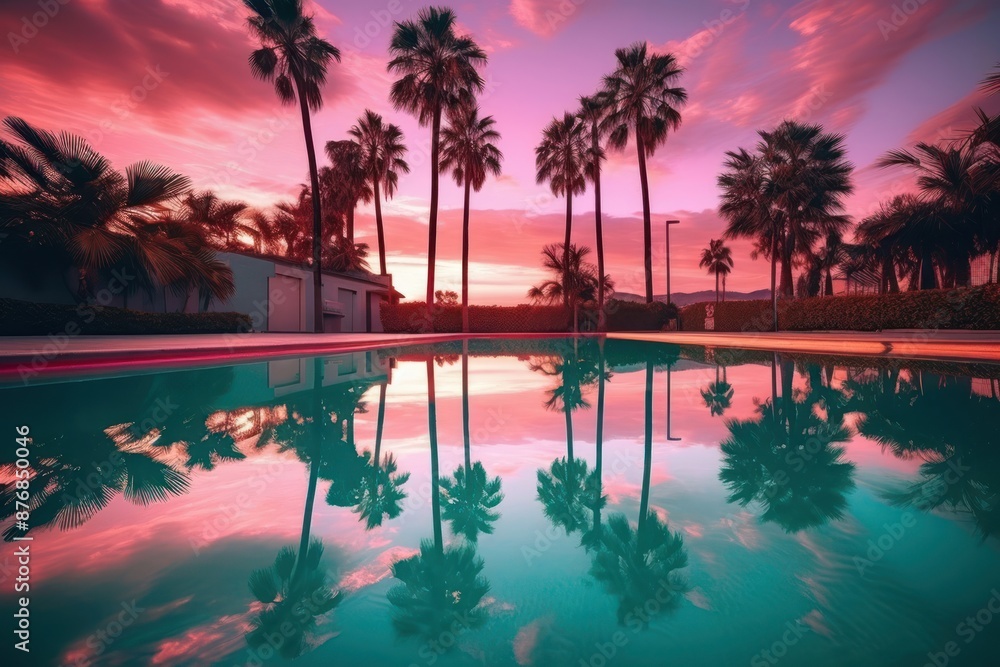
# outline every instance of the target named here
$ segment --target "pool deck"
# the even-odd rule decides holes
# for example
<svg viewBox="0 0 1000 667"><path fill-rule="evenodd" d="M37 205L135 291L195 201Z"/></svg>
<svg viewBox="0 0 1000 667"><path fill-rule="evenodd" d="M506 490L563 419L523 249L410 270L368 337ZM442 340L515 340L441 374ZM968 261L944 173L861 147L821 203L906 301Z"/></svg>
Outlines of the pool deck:
<svg viewBox="0 0 1000 667"><path fill-rule="evenodd" d="M87 336L83 337L0 337L0 381L45 375L59 375L142 367L176 367L279 357L345 353L369 349L461 340L462 334L258 334L234 335ZM773 350L787 352L963 361L1000 362L1000 331L896 331L877 332L711 333L658 332L608 333L608 338L718 347ZM564 334L520 334L515 337L532 338L560 337ZM484 334L471 334L470 338L490 337Z"/></svg>

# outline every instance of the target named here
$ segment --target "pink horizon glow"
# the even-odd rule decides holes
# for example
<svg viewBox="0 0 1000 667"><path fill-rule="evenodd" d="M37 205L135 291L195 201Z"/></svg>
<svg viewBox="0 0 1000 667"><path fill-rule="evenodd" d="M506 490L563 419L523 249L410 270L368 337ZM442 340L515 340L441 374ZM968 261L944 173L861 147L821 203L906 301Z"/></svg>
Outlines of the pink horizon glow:
<svg viewBox="0 0 1000 667"><path fill-rule="evenodd" d="M676 54L687 70L680 83L690 92L682 126L650 163L656 293L664 292L663 219L681 219L671 238L674 291L713 290L714 279L697 266L699 251L725 228L717 213L716 179L726 150L754 144L756 131L790 117L821 123L829 130L845 134L857 184L847 211L857 218L871 211L879 201L913 186L904 173L874 169L876 157L893 148L958 136L973 123L975 105L996 112L1000 97L987 98L976 87L998 59L993 37L1000 27L1000 8L985 0L921 4L909 15L884 0L810 0L806 2L721 0L705 3L514 0L453 5L460 23L489 53L482 113L495 116L505 157L504 174L472 197L472 303L523 303L527 288L542 276L538 254L543 244L561 240L566 203L535 183L533 151L545 123L594 91L613 66L613 49L638 41ZM146 158L190 175L195 186L264 207L290 197L307 177L301 125L295 107L280 107L269 85L252 79L245 61L253 45L245 29L241 2L183 0L81 0L63 5L33 33L26 27L39 8L37 0L7 0L0 9L0 26L6 26L0 79L0 116L17 115L45 128L80 133L119 168ZM331 68L323 109L313 117L316 146L342 137L366 107L382 114L404 130L412 173L402 178L397 196L385 205L389 269L408 298L420 298L425 280L430 131L390 106L387 46L393 21L412 17L422 4L404 0L369 5L306 0L322 35L343 50L343 62ZM604 175L607 265L620 291L641 293L641 204L634 148L610 155ZM449 176L442 178L438 289L458 289L462 193ZM767 287L768 265L749 259L750 244L734 242L736 265L728 289L746 291ZM594 247L593 194L589 192L574 201L574 242ZM358 212L358 240L372 246L371 266L378 266L371 205Z"/></svg>

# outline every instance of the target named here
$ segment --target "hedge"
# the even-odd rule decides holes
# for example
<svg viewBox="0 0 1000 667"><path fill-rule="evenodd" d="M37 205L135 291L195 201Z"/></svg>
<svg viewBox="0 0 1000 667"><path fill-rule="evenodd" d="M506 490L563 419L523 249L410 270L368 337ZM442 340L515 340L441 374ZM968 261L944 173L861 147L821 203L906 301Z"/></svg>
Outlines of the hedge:
<svg viewBox="0 0 1000 667"><path fill-rule="evenodd" d="M52 335L110 335L234 333L252 330L252 325L249 315L237 313L155 313L85 304L73 305L29 302L9 299L0 299L0 335L14 336L19 335L41 336Z"/></svg>
<svg viewBox="0 0 1000 667"><path fill-rule="evenodd" d="M928 290L879 295L848 295L779 301L779 329L786 331L874 331L886 329L945 329L1000 330L1000 285L985 285L980 287L943 290ZM772 331L772 303L768 301L732 301L734 302L692 304L681 310L681 326L684 331L704 331L706 308L715 305L714 331L733 332Z"/></svg>
<svg viewBox="0 0 1000 667"><path fill-rule="evenodd" d="M519 305L510 307L500 306L469 306L470 331L474 333L564 333L572 331L572 312L560 306ZM381 312L383 330L387 333L456 333L462 331L462 312L460 306L435 306L432 327L427 320L424 302L411 302L397 305L382 305ZM606 304L608 331L659 331L676 317L676 307L657 302L650 304L611 300ZM581 330L593 330L597 318L594 308L580 308Z"/></svg>

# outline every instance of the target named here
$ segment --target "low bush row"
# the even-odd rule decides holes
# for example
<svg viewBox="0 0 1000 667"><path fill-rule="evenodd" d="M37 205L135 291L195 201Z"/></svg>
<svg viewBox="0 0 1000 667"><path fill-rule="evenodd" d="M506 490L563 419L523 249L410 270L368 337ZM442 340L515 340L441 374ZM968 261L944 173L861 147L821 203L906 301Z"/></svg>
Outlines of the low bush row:
<svg viewBox="0 0 1000 667"><path fill-rule="evenodd" d="M1000 285L985 285L974 288L917 291L880 295L848 295L779 301L779 329L786 331L873 331L887 329L947 329L1000 330ZM701 303L689 305L681 310L681 326L684 331L705 331L707 310L714 307L714 330L724 332L769 331L773 328L772 303L768 301L733 301L720 303Z"/></svg>
<svg viewBox="0 0 1000 667"><path fill-rule="evenodd" d="M252 328L249 316L237 313L154 313L84 304L76 305L37 303L8 299L0 299L0 335L46 336L164 334L188 334L233 333L248 331Z"/></svg>
<svg viewBox="0 0 1000 667"><path fill-rule="evenodd" d="M560 306L519 305L515 306L469 306L470 331L474 333L562 333L572 331L572 310ZM428 320L424 302L411 302L394 305L382 305L381 312L383 330L387 333L456 333L462 330L462 312L460 306L435 306L432 322ZM611 300L606 305L608 331L660 331L678 314L675 306L659 303L650 304ZM579 309L580 329L586 331L596 329L597 314L595 308L586 307Z"/></svg>

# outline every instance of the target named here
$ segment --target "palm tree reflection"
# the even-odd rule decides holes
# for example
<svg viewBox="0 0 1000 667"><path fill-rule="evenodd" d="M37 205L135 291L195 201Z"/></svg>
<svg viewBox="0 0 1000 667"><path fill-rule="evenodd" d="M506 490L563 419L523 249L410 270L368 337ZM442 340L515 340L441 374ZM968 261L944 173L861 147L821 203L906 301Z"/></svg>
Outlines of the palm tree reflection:
<svg viewBox="0 0 1000 667"><path fill-rule="evenodd" d="M451 524L452 533L461 535L471 542L477 542L479 533L492 534L493 530L492 524L499 519L500 514L494 511L503 499L502 484L499 476L490 479L482 463L477 460L474 464L471 459L471 445L469 395L468 340L463 342L462 365L462 392L464 448L464 466L456 469L452 478L446 478L441 481L441 488L446 500L443 517Z"/></svg>
<svg viewBox="0 0 1000 667"><path fill-rule="evenodd" d="M297 573L297 554L291 547L285 547L280 551L271 567L253 571L248 582L252 594L261 607L251 622L251 628L246 634L247 644L254 649L262 649L267 646L285 659L297 658L311 648L312 638L320 618L335 608L342 601L342 594L331 590L325 570L322 566L323 543L314 539L309 545L306 557L302 561L301 574Z"/></svg>
<svg viewBox="0 0 1000 667"><path fill-rule="evenodd" d="M646 364L645 401L644 465L638 524L634 529L624 514L617 513L610 516L607 525L601 532L600 544L593 557L591 575L602 584L606 592L618 598L617 616L619 623L646 625L652 616L676 608L688 587L682 575L677 571L687 566L687 556L681 535L671 532L667 524L661 521L657 514L649 512L649 503L651 479L653 387L654 363L649 359Z"/></svg>
<svg viewBox="0 0 1000 667"><path fill-rule="evenodd" d="M841 519L847 504L846 496L854 487L854 463L842 461L845 449L836 445L850 440L851 434L842 417L829 410L824 416L820 399L829 396L813 390L800 402L795 400L792 390L793 368L789 362L782 362L782 393L780 403L773 398L758 404L756 417L745 420L730 420L726 423L731 435L720 445L725 458L719 476L731 493L727 500L745 506L755 502L762 507L761 521L776 523L789 533L823 525L831 519Z"/></svg>
<svg viewBox="0 0 1000 667"><path fill-rule="evenodd" d="M711 416L723 416L726 411L730 408L734 392L734 387L726 380L725 374L721 380L719 374L720 366L716 363L716 377L714 382L700 392L706 407L709 408Z"/></svg>
<svg viewBox="0 0 1000 667"><path fill-rule="evenodd" d="M391 569L393 577L400 582L388 591L387 597L393 608L393 625L401 637L418 637L446 649L454 646L454 633L478 627L486 621L486 611L481 602L489 590L489 582L480 575L485 565L471 544L445 547L443 539L438 455L436 391L433 359L429 357L426 363L428 388L428 427L431 462L431 503L433 527L433 540L422 540L418 554L394 563ZM444 640L450 636L451 642Z"/></svg>
<svg viewBox="0 0 1000 667"><path fill-rule="evenodd" d="M904 379L897 370L864 380L847 381L852 394L852 406L863 414L857 426L861 434L879 443L900 458L921 457L924 461L920 468L918 479L902 488L886 493L885 497L892 503L925 511L944 509L970 517L976 533L984 539L998 534L1000 526L997 509L1000 504L1000 447L996 435L996 425L1000 419L1000 403L989 397L972 395L970 378L945 377L917 371Z"/></svg>

